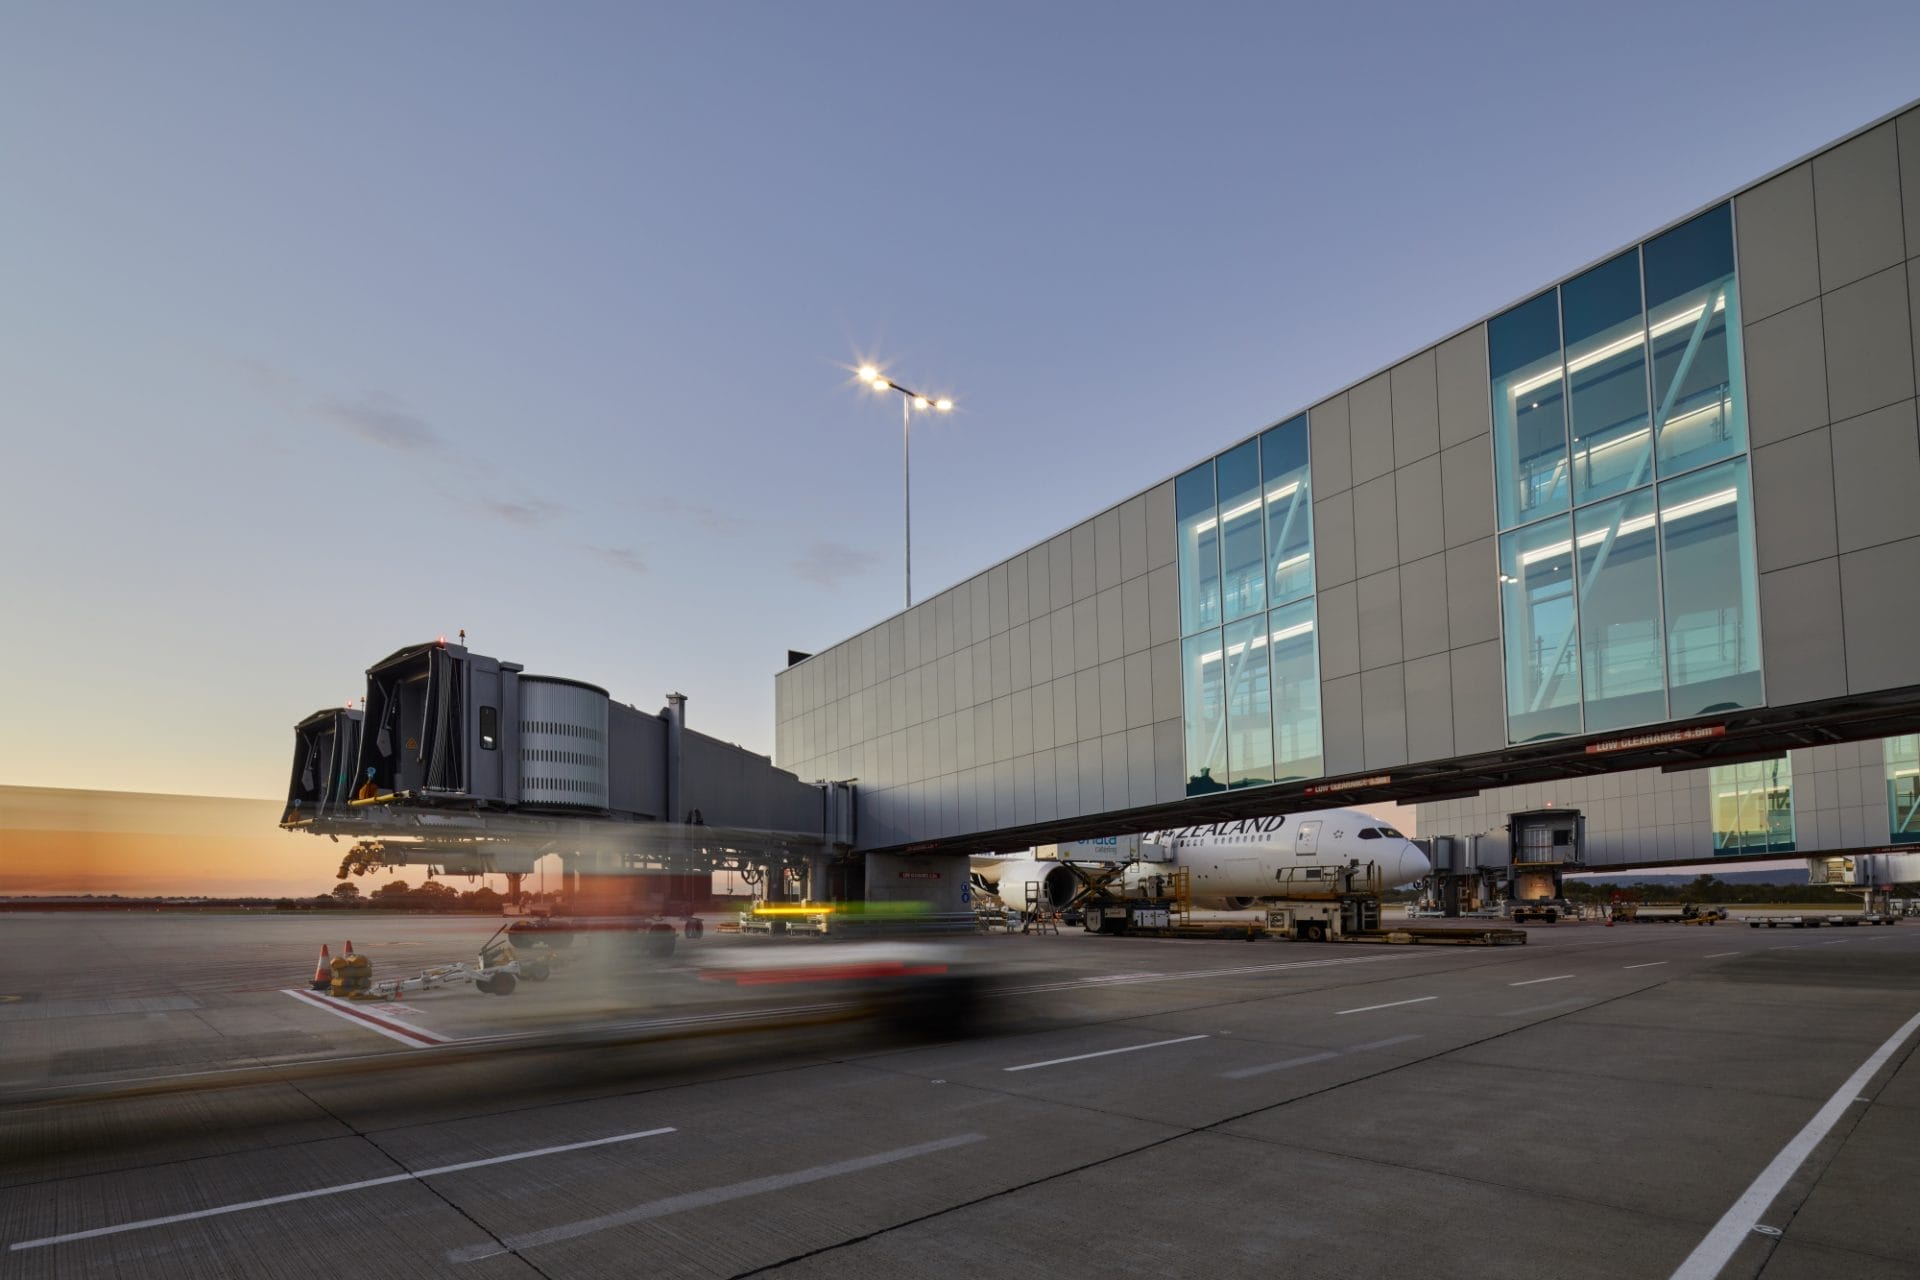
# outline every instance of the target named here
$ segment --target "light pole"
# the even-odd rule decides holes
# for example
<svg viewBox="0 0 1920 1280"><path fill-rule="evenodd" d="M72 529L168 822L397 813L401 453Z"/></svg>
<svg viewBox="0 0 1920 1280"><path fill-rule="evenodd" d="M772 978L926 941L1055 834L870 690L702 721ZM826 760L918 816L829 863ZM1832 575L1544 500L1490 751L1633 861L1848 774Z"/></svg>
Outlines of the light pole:
<svg viewBox="0 0 1920 1280"><path fill-rule="evenodd" d="M905 597L907 607L911 608L911 495L910 472L910 416L913 409L951 412L954 402L948 398L931 398L917 393L884 375L875 366L863 365L858 371L857 377L876 391L896 391L902 396L903 477L905 540Z"/></svg>

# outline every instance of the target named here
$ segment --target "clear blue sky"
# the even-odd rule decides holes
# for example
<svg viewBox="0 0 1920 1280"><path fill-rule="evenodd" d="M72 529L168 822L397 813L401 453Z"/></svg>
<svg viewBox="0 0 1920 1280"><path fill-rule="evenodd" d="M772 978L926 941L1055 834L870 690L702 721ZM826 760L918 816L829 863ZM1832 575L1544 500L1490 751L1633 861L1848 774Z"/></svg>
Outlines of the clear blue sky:
<svg viewBox="0 0 1920 1280"><path fill-rule="evenodd" d="M1920 5L1897 3L1549 6L698 4L80 4L13 1L0 10L0 644L9 690L0 723L0 783L266 796L282 793L294 720L361 692L364 667L399 646L465 627L482 652L597 683L646 708L683 689L696 728L771 751L773 674L788 648L822 648L897 610L901 597L898 416L846 375L865 356L961 405L915 435L915 580L924 596L993 563L1678 215L1920 94Z"/></svg>

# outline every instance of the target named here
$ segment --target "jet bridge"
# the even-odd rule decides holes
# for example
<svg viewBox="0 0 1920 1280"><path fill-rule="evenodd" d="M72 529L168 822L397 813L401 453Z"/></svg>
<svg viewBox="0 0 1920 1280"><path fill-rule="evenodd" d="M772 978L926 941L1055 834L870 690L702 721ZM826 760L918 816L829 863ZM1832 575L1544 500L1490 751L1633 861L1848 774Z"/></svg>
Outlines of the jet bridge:
<svg viewBox="0 0 1920 1280"><path fill-rule="evenodd" d="M423 865L448 874L527 874L544 855L559 854L570 873L674 876L701 887L714 869L733 869L765 882L774 897L809 866L827 870L854 843L852 782L804 782L755 753L685 728L685 695L672 694L657 715L614 701L603 687L568 678L526 674L525 669L440 640L398 650L367 669L364 710L320 711L298 723L284 828L353 842L342 862L341 876L386 866Z"/></svg>

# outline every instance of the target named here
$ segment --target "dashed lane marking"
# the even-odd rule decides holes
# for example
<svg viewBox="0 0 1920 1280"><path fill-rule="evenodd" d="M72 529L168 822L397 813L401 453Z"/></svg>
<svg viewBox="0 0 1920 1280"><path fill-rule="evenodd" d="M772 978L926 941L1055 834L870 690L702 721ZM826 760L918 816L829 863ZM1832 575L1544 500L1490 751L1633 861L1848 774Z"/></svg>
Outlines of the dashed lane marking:
<svg viewBox="0 0 1920 1280"><path fill-rule="evenodd" d="M1059 1065L1073 1062L1177 1044L1208 1038L1205 1033L1166 1040L1117 1048L1002 1068L1006 1072L1017 1072Z"/></svg>
<svg viewBox="0 0 1920 1280"><path fill-rule="evenodd" d="M1439 999L1435 996L1427 996L1392 1002L1337 1011L1335 1016L1342 1016L1355 1013L1372 1011L1430 1001Z"/></svg>
<svg viewBox="0 0 1920 1280"><path fill-rule="evenodd" d="M917 1145L659 1199L600 1216L540 1230L502 1237L496 1242L448 1251L446 1256L450 1262L469 1262L568 1240L610 1229L829 1179L986 1141L985 1134L966 1133Z"/></svg>
<svg viewBox="0 0 1920 1280"><path fill-rule="evenodd" d="M470 1161L214 1207L12 1243L8 1251L17 1252L295 1202L347 1193L352 1191L444 1175L472 1169L627 1142L676 1132L673 1127L663 1127L568 1144L558 1145Z"/></svg>
<svg viewBox="0 0 1920 1280"><path fill-rule="evenodd" d="M1554 976L1509 983L1509 987L1517 987L1557 981L1575 977L1575 974L1564 974Z"/></svg>

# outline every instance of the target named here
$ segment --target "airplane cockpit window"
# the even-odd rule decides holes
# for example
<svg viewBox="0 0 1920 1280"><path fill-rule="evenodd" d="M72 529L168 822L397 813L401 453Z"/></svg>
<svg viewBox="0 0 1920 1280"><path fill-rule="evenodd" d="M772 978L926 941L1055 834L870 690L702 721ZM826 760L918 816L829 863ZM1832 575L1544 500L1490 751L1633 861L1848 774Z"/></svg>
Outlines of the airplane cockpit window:
<svg viewBox="0 0 1920 1280"><path fill-rule="evenodd" d="M1376 839L1380 838L1382 834L1380 830L1373 828L1368 828L1358 831L1358 837L1363 840Z"/></svg>
<svg viewBox="0 0 1920 1280"><path fill-rule="evenodd" d="M1385 837L1403 839L1407 838L1402 833L1390 827L1383 827L1379 829L1381 835Z"/></svg>

